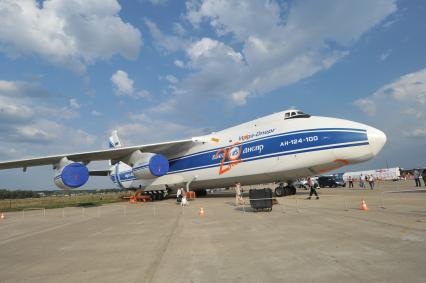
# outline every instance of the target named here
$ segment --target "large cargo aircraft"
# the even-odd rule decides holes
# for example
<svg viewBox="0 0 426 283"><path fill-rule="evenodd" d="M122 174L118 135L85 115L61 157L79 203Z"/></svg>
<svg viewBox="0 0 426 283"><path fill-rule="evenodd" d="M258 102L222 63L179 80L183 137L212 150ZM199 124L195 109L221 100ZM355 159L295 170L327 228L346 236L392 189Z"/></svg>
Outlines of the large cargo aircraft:
<svg viewBox="0 0 426 283"><path fill-rule="evenodd" d="M386 142L386 136L382 131L367 125L347 120L309 115L297 110L288 110L270 115L211 134L184 140L125 147L121 143L115 130L109 140L110 149L89 152L66 154L21 160L0 162L0 169L21 168L25 171L29 166L52 165L55 172L54 183L62 189L71 189L83 186L90 176L109 176L118 187L125 189L153 190L166 192L182 186L204 194L206 189L233 186L236 182L247 185L275 182L283 182L287 184L286 190L275 191L277 195L294 194L297 190L290 184L298 178L320 174L351 164L367 161L378 154ZM90 171L86 167L90 162L97 160L109 160L111 165L110 170Z"/></svg>

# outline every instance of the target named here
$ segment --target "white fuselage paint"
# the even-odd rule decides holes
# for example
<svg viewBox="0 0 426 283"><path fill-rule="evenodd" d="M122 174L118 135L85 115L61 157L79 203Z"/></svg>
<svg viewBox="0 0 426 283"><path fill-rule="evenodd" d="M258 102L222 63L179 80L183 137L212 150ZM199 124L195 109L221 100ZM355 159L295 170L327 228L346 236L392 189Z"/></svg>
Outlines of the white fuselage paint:
<svg viewBox="0 0 426 283"><path fill-rule="evenodd" d="M347 120L333 118L313 116L309 118L302 118L284 119L284 112L280 112L223 130L197 139L205 142L194 142L194 146L185 152L168 157L170 164L170 170L167 175L153 179L143 180L136 179L131 171L131 167L122 162L111 167L111 176L114 182L122 188L142 188L151 189L160 188L166 185L172 188L191 182L191 190L233 186L237 182L246 185L280 181L289 182L297 178L320 174L327 172L346 165L367 161L377 155L386 141L384 133L372 127L359 123Z"/></svg>

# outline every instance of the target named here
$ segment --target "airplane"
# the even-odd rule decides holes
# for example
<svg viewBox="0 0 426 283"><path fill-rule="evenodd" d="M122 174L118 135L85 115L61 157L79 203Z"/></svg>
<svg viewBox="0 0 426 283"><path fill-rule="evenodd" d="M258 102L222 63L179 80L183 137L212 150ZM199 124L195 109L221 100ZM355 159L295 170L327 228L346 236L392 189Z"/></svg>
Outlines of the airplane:
<svg viewBox="0 0 426 283"><path fill-rule="evenodd" d="M19 160L0 162L0 169L23 168L24 173L30 166L52 165L55 172L54 183L61 189L71 189L81 187L87 182L90 176L108 176L120 189L138 189L146 191L154 191L166 194L180 187L184 187L201 195L206 195L206 189L222 188L234 186L238 182L242 185L251 185L278 182L283 182L287 186L274 189L276 196L296 194L296 189L292 184L296 179L325 173L347 165L366 161L376 156L386 143L386 134L373 127L352 121L328 117L312 116L299 110L291 109L269 115L210 134L189 139L125 147L121 142L115 130L109 139L109 149L88 152L65 154ZM89 170L87 166L90 161L109 160L111 167L107 170Z"/></svg>

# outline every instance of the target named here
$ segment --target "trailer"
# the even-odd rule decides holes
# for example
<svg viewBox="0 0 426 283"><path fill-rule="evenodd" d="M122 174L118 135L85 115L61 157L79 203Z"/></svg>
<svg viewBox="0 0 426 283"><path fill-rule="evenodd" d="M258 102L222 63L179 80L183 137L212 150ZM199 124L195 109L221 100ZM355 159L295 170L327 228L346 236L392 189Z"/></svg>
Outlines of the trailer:
<svg viewBox="0 0 426 283"><path fill-rule="evenodd" d="M350 177L355 181L359 180L362 177L368 176L372 175L376 180L389 180L396 181L401 179L401 168L399 167L395 167L393 168L377 169L364 171L348 172L344 173L342 177L346 181L348 181L349 176Z"/></svg>

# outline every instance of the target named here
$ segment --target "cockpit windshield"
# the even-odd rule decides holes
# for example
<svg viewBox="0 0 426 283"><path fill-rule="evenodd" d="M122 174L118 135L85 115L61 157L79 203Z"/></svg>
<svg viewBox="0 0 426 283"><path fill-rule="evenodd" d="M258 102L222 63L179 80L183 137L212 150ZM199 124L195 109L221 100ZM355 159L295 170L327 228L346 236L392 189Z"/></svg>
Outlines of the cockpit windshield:
<svg viewBox="0 0 426 283"><path fill-rule="evenodd" d="M301 111L295 110L291 110L286 112L285 113L284 119L288 119L301 118L307 118L311 117L310 115L305 113Z"/></svg>

